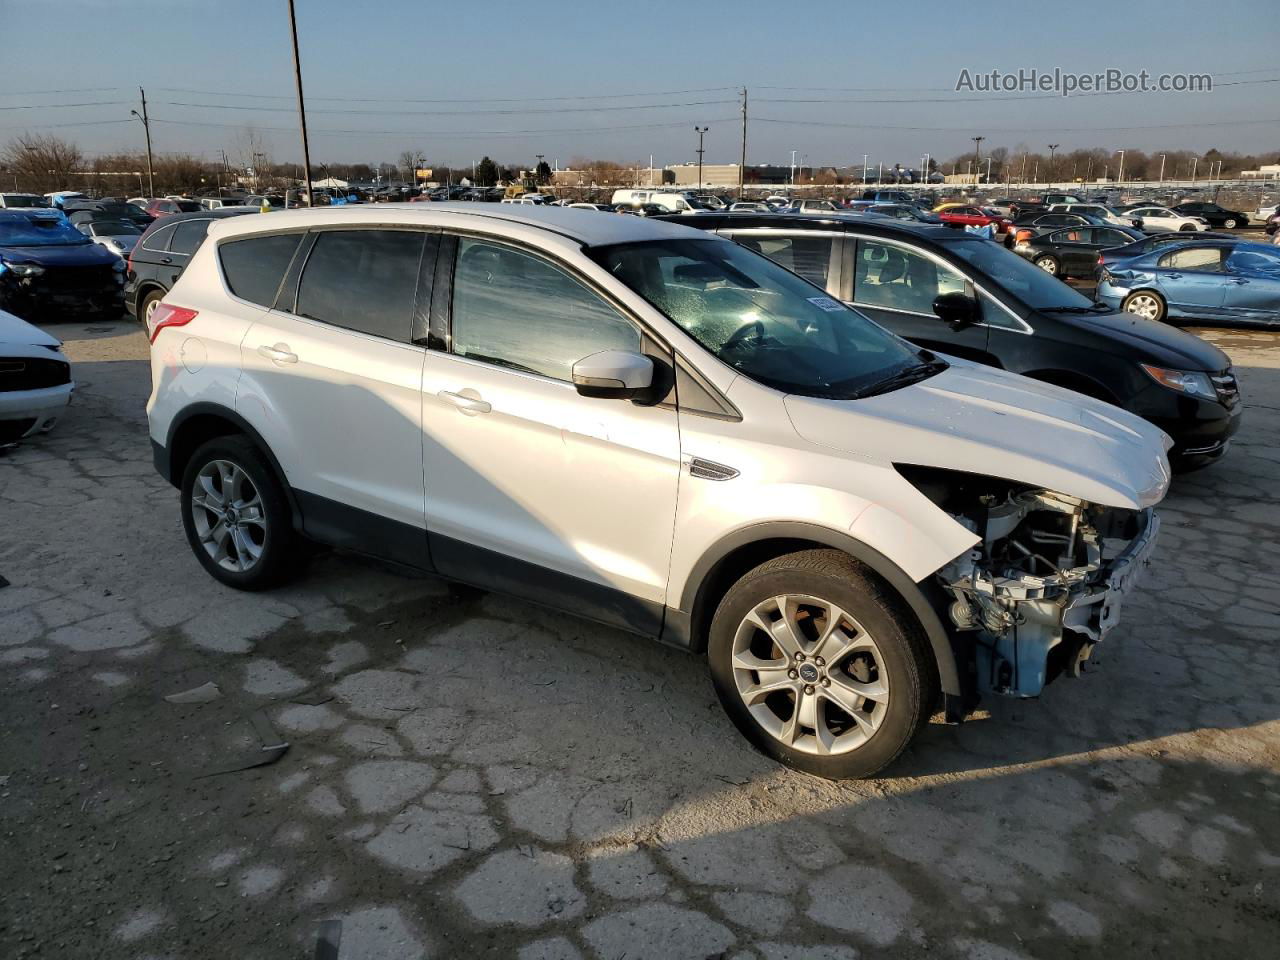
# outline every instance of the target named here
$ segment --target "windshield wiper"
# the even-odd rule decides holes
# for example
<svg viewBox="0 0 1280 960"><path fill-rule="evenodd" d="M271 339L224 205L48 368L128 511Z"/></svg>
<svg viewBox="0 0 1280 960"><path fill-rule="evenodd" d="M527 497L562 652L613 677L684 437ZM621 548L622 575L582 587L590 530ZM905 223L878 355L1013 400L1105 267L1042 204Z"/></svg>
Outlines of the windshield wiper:
<svg viewBox="0 0 1280 960"><path fill-rule="evenodd" d="M927 379L948 368L949 364L939 358L932 357L915 365L905 368L857 393L854 399L859 399L896 390Z"/></svg>
<svg viewBox="0 0 1280 960"><path fill-rule="evenodd" d="M1054 306L1039 308L1048 312L1071 313L1078 314L1093 313L1101 311L1109 311L1111 308L1104 303L1098 302L1094 302L1087 306Z"/></svg>

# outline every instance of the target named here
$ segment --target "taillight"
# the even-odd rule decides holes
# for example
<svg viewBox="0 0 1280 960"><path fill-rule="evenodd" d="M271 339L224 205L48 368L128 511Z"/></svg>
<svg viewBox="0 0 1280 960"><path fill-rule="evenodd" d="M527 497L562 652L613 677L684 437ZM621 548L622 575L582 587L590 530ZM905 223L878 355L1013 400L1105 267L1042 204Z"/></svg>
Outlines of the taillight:
<svg viewBox="0 0 1280 960"><path fill-rule="evenodd" d="M166 327L179 327L187 325L198 315L198 311L161 302L156 307L147 321L149 329L150 342L154 343L159 332Z"/></svg>
<svg viewBox="0 0 1280 960"><path fill-rule="evenodd" d="M1018 231L1015 235L1015 243L1024 243L1030 239L1035 231L1023 229Z"/></svg>

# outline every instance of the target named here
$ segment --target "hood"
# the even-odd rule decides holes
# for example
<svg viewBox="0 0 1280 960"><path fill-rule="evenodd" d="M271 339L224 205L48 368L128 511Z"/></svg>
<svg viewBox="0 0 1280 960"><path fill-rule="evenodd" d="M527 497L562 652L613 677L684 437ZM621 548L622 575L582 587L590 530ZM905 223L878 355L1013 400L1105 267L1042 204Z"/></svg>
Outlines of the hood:
<svg viewBox="0 0 1280 960"><path fill-rule="evenodd" d="M1161 501L1171 480L1165 453L1173 442L1158 428L1114 406L1014 374L948 357L951 368L925 381L885 394L847 402L789 395L784 403L796 431L810 442L881 461L928 466L999 477L1073 496L1096 504L1137 509Z"/></svg>
<svg viewBox="0 0 1280 960"><path fill-rule="evenodd" d="M1055 318L1075 325L1083 329L1101 332L1110 339L1120 341L1132 349L1146 353L1152 363L1176 369L1217 373L1231 366L1230 358L1220 349L1195 335L1162 322L1150 320L1122 311L1092 315L1054 314Z"/></svg>
<svg viewBox="0 0 1280 960"><path fill-rule="evenodd" d="M85 244L17 246L8 246L0 247L0 255L6 260L17 263L21 262L38 264L42 266L87 266L111 264L117 259L115 254L101 245L92 242L87 239Z"/></svg>
<svg viewBox="0 0 1280 960"><path fill-rule="evenodd" d="M55 347L61 345L61 341L33 325L10 313L0 310L0 344L31 345L45 347Z"/></svg>

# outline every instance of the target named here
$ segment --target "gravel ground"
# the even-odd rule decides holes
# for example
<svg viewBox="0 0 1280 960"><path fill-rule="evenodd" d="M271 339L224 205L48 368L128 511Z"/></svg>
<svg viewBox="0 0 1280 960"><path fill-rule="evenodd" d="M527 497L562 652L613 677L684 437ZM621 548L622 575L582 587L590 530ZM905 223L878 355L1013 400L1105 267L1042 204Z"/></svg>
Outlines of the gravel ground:
<svg viewBox="0 0 1280 960"><path fill-rule="evenodd" d="M1038 703L994 702L961 728L932 724L886 779L834 784L779 769L751 751L722 716L699 660L617 632L499 597L399 576L352 558L318 557L293 585L264 595L235 594L204 575L182 540L176 493L152 472L143 405L148 386L145 340L132 323L51 328L66 339L81 389L56 432L0 458L0 643L0 957L413 959L423 957L618 958L1058 958L1084 956L1190 958L1275 956L1280 911L1280 334L1236 330L1204 332L1235 358L1248 406L1243 434L1222 464L1175 482L1155 563L1089 675L1055 684ZM174 703L165 697L196 689L214 699ZM278 756L277 736L291 744L274 764L227 770Z"/></svg>

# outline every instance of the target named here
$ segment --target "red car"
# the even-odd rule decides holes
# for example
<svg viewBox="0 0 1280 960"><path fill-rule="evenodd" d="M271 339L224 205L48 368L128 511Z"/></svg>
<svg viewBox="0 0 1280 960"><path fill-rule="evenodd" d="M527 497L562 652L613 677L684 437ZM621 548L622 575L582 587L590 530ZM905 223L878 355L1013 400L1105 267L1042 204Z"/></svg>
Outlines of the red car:
<svg viewBox="0 0 1280 960"><path fill-rule="evenodd" d="M202 208L199 202L192 200L178 200L162 198L160 199L153 199L145 206L145 212L157 219L173 214L199 212Z"/></svg>
<svg viewBox="0 0 1280 960"><path fill-rule="evenodd" d="M933 212L946 224L959 227L995 225L997 234L1007 233L1013 222L995 209L961 204L938 209Z"/></svg>

